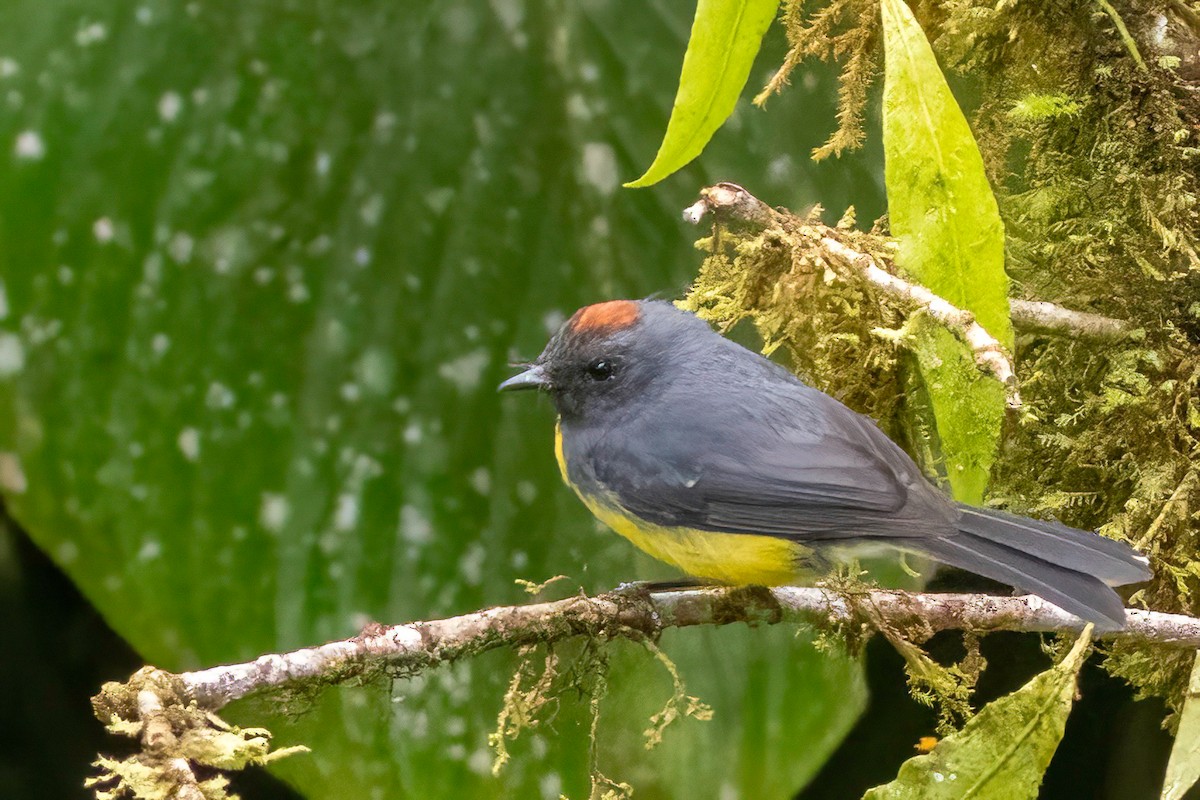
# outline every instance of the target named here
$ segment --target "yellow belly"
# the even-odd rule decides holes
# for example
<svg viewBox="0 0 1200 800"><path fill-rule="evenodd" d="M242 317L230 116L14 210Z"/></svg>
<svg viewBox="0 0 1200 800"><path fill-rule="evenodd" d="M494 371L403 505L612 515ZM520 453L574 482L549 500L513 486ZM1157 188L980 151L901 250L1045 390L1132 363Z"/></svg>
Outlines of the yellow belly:
<svg viewBox="0 0 1200 800"><path fill-rule="evenodd" d="M724 584L773 586L795 582L805 549L793 543L779 538L746 534L719 533L679 527L658 526L631 516L606 499L586 496L569 481L563 452L561 431L556 424L556 456L564 482L571 487L596 517L647 554L677 567L690 575Z"/></svg>

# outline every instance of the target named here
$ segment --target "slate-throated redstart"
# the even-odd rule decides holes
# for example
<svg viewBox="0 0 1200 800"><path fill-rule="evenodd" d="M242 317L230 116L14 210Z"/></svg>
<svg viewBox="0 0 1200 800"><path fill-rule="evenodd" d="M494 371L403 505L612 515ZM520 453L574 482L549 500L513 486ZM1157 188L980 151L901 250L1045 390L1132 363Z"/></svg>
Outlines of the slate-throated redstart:
<svg viewBox="0 0 1200 800"><path fill-rule="evenodd" d="M557 409L556 455L564 479L598 518L647 553L697 577L727 584L782 585L829 569L829 562L883 546L932 558L1038 595L1104 630L1124 626L1124 603L1111 587L1149 579L1147 560L1126 544L1065 525L954 503L926 479L911 458L869 419L803 382L782 367L714 332L705 322L665 301L617 301L586 306L564 323L532 366L500 385L500 390L541 389L550 393Z"/></svg>

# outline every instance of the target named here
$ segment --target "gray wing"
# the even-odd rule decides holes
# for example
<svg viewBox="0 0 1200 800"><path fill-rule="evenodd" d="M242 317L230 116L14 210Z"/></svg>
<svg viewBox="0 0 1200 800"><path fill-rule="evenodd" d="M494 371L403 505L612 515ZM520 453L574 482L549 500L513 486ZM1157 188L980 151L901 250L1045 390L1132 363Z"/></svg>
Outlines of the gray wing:
<svg viewBox="0 0 1200 800"><path fill-rule="evenodd" d="M786 395L757 399L753 416L734 407L717 417L694 407L672 420L644 418L620 431L611 431L596 445L595 478L624 508L653 523L732 533L760 534L809 541L928 535L938 523L942 505L954 511L921 476L915 465L873 422L808 387L792 385ZM935 507L928 507L931 491Z"/></svg>

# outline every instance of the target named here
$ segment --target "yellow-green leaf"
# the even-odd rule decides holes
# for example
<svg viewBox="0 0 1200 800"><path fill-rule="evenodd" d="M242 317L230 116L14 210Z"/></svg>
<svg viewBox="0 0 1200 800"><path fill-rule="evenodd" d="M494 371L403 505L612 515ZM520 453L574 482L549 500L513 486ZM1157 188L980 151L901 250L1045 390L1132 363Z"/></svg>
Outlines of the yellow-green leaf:
<svg viewBox="0 0 1200 800"><path fill-rule="evenodd" d="M1061 739L1075 697L1077 673L1089 653L1090 625L1060 664L1040 674L1020 689L989 704L960 731L940 741L930 753L910 759L903 764L896 779L890 783L869 790L862 800L1020 800L1036 798L1043 775Z"/></svg>
<svg viewBox="0 0 1200 800"><path fill-rule="evenodd" d="M926 389L947 476L955 498L964 502L980 503L987 484L988 471L1003 421L1005 405L1005 389L1001 383L978 369L969 348L953 333L926 315L914 317L906 329L906 344L915 357Z"/></svg>
<svg viewBox="0 0 1200 800"><path fill-rule="evenodd" d="M1189 682L1187 697L1183 709L1177 734L1172 749L1161 796L1162 800L1180 800L1200 778L1200 693L1200 651L1198 651Z"/></svg>
<svg viewBox="0 0 1200 800"><path fill-rule="evenodd" d="M953 97L920 26L903 0L882 0L882 16L885 50L884 127L885 175L892 232L899 240L898 262L904 271L953 305L972 312L983 327L1011 351L1013 341L1004 268L1004 230L980 154L963 113ZM935 359L921 359L922 377L928 387L948 476L956 499L979 503L998 440L1004 405L1004 393L981 379L965 345L941 336L923 345L927 352L936 351ZM946 370L965 370L969 373L951 381Z"/></svg>
<svg viewBox="0 0 1200 800"><path fill-rule="evenodd" d="M681 73L679 86L665 135L653 163L641 177L624 185L631 188L651 186L684 166L700 154L712 136L730 115L745 84L764 35L778 8L778 0L699 0Z"/></svg>

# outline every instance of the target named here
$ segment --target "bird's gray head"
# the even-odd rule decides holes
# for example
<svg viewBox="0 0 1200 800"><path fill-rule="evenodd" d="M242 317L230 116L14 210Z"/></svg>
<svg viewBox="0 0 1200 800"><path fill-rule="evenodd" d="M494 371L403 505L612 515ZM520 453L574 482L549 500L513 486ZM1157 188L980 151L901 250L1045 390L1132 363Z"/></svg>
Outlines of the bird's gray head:
<svg viewBox="0 0 1200 800"><path fill-rule="evenodd" d="M583 307L561 326L541 354L524 372L502 383L499 390L540 389L550 392L560 414L567 419L584 418L622 407L628 400L652 395L656 387L673 379L679 371L704 366L703 351L726 341L695 316L680 310L669 302L616 300Z"/></svg>

